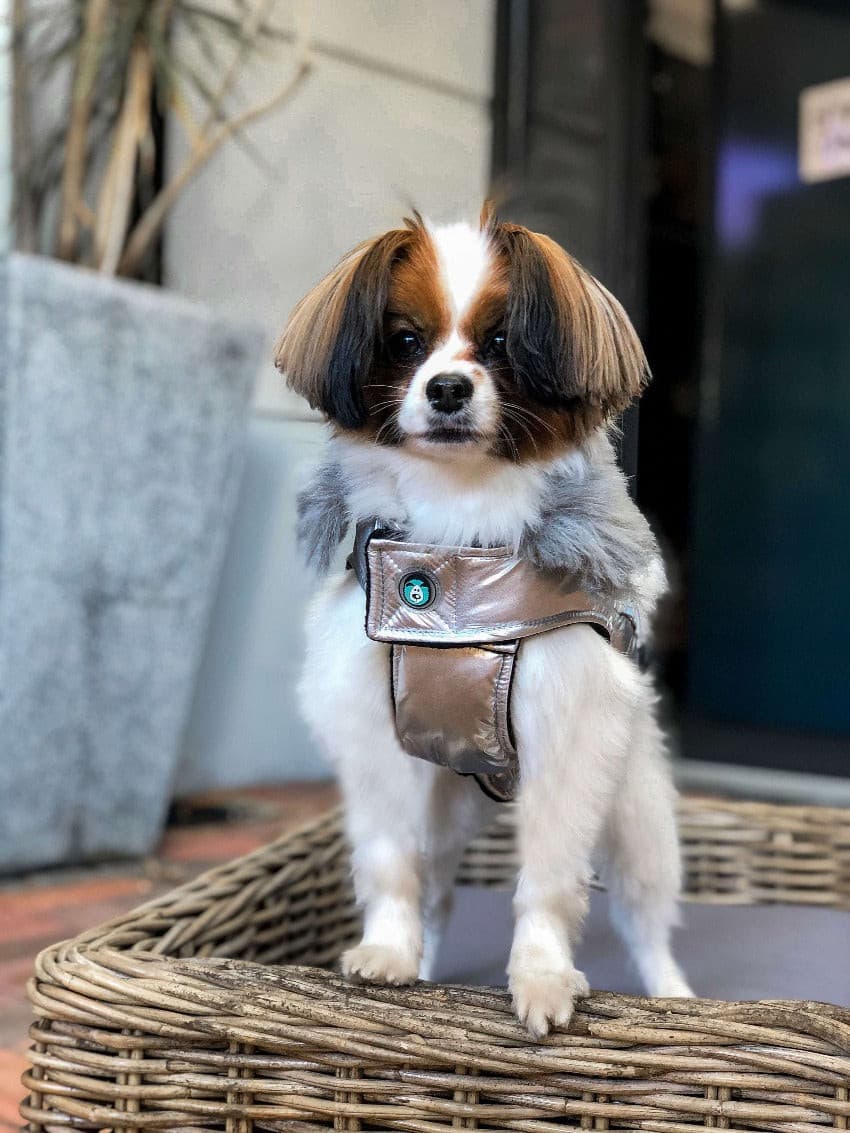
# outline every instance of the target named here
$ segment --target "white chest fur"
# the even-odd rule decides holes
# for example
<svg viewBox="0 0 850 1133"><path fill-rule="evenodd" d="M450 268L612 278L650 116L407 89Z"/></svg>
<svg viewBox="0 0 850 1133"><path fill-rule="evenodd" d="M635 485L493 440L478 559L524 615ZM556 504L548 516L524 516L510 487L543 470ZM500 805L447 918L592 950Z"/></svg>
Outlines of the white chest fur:
<svg viewBox="0 0 850 1133"><path fill-rule="evenodd" d="M411 540L447 545L498 544L517 547L526 524L533 523L539 512L541 489L546 469L542 464L515 465L478 455L450 461L394 449L379 450L376 446L343 441L337 442L336 451L350 487L350 505L355 518L375 515L404 522Z"/></svg>

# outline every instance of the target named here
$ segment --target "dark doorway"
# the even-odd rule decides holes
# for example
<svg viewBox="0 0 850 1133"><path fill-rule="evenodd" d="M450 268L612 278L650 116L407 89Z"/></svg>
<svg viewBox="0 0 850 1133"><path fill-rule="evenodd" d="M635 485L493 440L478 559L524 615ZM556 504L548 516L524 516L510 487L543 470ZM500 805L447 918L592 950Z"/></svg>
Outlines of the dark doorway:
<svg viewBox="0 0 850 1133"><path fill-rule="evenodd" d="M740 8L721 5L717 9L716 118L710 246L711 273L693 506L687 706L703 722L724 724L749 737L748 762L846 774L850 766L850 701L846 689L845 629L850 625L850 527L847 522L850 485L850 175L807 184L799 172L801 94L813 86L850 77L850 8L832 3L773 1ZM777 731L797 739L779 749L772 736ZM844 113L850 154L850 91Z"/></svg>
<svg viewBox="0 0 850 1133"><path fill-rule="evenodd" d="M844 775L850 766L850 700L840 685L844 633L850 624L850 528L846 517L850 489L850 177L805 184L797 171L799 95L807 87L850 75L850 7L832 2L777 0L714 6L714 33L699 61L646 37L648 7L625 0L499 0L493 177L506 214L556 237L622 298L645 340L655 380L641 403L640 430L628 420L623 465L637 475L637 499L659 533L672 568L674 593L658 621L657 660L683 731L682 755L698 759Z"/></svg>

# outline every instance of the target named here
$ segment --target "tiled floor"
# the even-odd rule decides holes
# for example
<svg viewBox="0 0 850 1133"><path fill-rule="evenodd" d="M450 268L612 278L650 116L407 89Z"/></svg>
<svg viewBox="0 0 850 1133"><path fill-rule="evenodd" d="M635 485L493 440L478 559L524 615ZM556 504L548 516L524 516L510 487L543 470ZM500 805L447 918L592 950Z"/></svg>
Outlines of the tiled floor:
<svg viewBox="0 0 850 1133"><path fill-rule="evenodd" d="M26 1066L27 1031L32 1018L24 989L38 951L52 942L74 936L187 880L211 866L246 853L333 805L335 795L329 784L291 784L285 787L228 792L193 801L185 813L194 815L193 823L170 826L155 856L145 861L85 869L48 871L0 883L0 1132L22 1129L17 1108L23 1092L19 1079ZM215 813L222 805L236 815L225 821Z"/></svg>

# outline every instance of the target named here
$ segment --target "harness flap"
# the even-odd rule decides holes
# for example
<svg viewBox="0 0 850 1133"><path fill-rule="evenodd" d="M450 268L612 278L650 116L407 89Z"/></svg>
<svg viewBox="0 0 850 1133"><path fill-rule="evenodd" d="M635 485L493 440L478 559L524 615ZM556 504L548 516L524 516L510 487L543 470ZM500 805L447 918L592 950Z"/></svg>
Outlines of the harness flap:
<svg viewBox="0 0 850 1133"><path fill-rule="evenodd" d="M634 637L634 624L628 616L582 589L575 577L543 572L505 548L443 547L372 537L366 549L368 572L366 633L375 641L433 646L459 646L504 643L571 624L591 624L605 634L615 647L627 653Z"/></svg>
<svg viewBox="0 0 850 1133"><path fill-rule="evenodd" d="M442 651L416 645L395 645L392 649L392 689L397 730L401 744L407 752L465 774L505 772L515 763L515 752L509 725L509 700L514 661L518 642L488 647L466 646L452 648L449 655Z"/></svg>

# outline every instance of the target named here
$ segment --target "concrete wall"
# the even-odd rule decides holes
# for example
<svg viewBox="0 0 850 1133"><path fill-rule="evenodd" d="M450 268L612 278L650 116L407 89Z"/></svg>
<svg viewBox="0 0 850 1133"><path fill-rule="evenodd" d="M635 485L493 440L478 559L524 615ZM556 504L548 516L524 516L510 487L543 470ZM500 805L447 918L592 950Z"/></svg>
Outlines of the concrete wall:
<svg viewBox="0 0 850 1133"><path fill-rule="evenodd" d="M223 150L190 188L172 217L167 238L167 283L185 293L268 327L268 352L294 302L357 241L396 223L411 206L436 219L476 214L486 191L490 152L490 109L495 0L348 0L318 0L312 7L313 72L291 102L248 130L249 153L237 144ZM302 467L316 458L323 428L286 390L269 362L260 373L242 498L213 618L177 787L180 792L213 786L326 774L298 719L293 692L302 647L301 626L304 603L312 584L295 557L292 536L295 492ZM283 83L294 65L292 44L277 44L244 75L237 99L243 107L264 98ZM271 18L281 28L294 31L298 5L278 0ZM172 167L180 164L186 147L175 129L169 150Z"/></svg>

